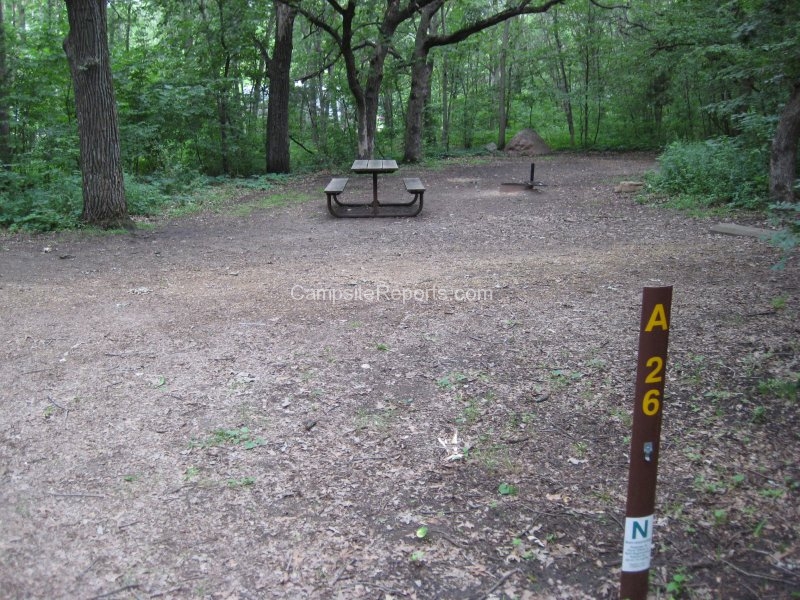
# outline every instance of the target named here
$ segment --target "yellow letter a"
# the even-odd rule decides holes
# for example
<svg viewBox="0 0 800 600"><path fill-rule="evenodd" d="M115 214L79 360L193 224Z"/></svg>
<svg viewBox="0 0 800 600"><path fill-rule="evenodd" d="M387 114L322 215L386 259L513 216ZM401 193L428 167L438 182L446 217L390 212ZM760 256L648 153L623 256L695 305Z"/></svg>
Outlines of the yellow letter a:
<svg viewBox="0 0 800 600"><path fill-rule="evenodd" d="M645 328L645 332L651 332L655 327L660 326L664 331L668 331L668 324L665 312L664 305L659 303L655 305L655 306L648 322Z"/></svg>

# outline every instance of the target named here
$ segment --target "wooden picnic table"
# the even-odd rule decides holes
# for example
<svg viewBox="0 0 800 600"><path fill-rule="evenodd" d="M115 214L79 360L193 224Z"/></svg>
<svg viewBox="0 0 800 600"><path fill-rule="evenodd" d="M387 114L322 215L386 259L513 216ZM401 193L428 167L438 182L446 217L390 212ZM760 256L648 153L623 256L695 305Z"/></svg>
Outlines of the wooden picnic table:
<svg viewBox="0 0 800 600"><path fill-rule="evenodd" d="M372 201L367 203L341 202L339 196L343 193L348 181L348 178L334 177L325 189L327 200L328 210L334 217L414 217L422 210L423 198L425 187L419 178L403 178L403 183L407 192L413 195L413 199L407 202L379 202L378 195L378 175L392 173L398 170L397 161L390 159L386 160L372 159L357 159L352 163L351 172L359 174L372 174L373 190Z"/></svg>
<svg viewBox="0 0 800 600"><path fill-rule="evenodd" d="M391 173L398 170L398 166L396 160L359 160L353 162L351 169L354 173L363 174L372 174L373 180L373 206L376 207L379 205L378 196L378 174L384 174Z"/></svg>

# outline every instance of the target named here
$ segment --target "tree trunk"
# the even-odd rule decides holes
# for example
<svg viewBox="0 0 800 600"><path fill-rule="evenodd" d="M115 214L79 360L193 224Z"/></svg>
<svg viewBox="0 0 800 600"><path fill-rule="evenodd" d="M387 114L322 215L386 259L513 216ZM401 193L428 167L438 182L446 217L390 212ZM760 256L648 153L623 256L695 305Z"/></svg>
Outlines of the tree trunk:
<svg viewBox="0 0 800 600"><path fill-rule="evenodd" d="M103 228L134 227L128 215L120 153L118 119L108 49L106 0L66 0L66 4L70 29L63 45L70 67L74 88L76 113L80 143L80 156L83 186L83 221Z"/></svg>
<svg viewBox="0 0 800 600"><path fill-rule="evenodd" d="M407 108L403 160L407 162L419 162L422 157L422 138L424 114L427 98L430 88L429 84L433 66L428 61L429 50L425 43L429 36L432 15L439 9L442 3L438 2L425 7L420 14L420 21L417 29L411 67L411 86Z"/></svg>
<svg viewBox="0 0 800 600"><path fill-rule="evenodd" d="M498 141L497 146L499 150L503 150L505 146L506 142L507 114L506 109L506 98L508 82L507 66L506 66L509 41L510 25L511 21L507 20L504 24L500 57L499 92L499 122Z"/></svg>
<svg viewBox="0 0 800 600"><path fill-rule="evenodd" d="M770 170L770 196L773 200L789 202L795 202L795 197L793 188L796 175L796 167L798 148L798 140L800 136L800 80L794 82L790 97L783 109L776 130L771 149Z"/></svg>
<svg viewBox="0 0 800 600"><path fill-rule="evenodd" d="M441 78L442 116L441 145L445 152L449 152L450 126L450 94L449 67L449 62L447 59L447 53L443 60L443 66Z"/></svg>
<svg viewBox="0 0 800 600"><path fill-rule="evenodd" d="M377 52L371 61L370 73L368 77L363 96L363 103L356 103L358 124L358 159L374 159L376 132L377 134L377 120L380 96L380 90L383 77L383 68L388 47L381 52Z"/></svg>
<svg viewBox="0 0 800 600"><path fill-rule="evenodd" d="M570 138L570 146L575 147L575 129L573 112L571 98L570 81L567 73L561 40L559 34L557 15L557 10L553 14L554 37L556 45L558 63L556 74L557 87L562 94L562 105L567 121Z"/></svg>
<svg viewBox="0 0 800 600"><path fill-rule="evenodd" d="M279 0L275 0L276 22L275 42L269 70L270 78L268 104L267 129L267 172L276 173L288 173L290 169L289 120L290 72L293 47L293 26L297 10Z"/></svg>
<svg viewBox="0 0 800 600"><path fill-rule="evenodd" d="M7 49L6 42L5 25L2 0L0 0L0 161L2 168L9 169L12 161L12 154L10 140L10 128L8 99L9 85L9 75L7 69Z"/></svg>

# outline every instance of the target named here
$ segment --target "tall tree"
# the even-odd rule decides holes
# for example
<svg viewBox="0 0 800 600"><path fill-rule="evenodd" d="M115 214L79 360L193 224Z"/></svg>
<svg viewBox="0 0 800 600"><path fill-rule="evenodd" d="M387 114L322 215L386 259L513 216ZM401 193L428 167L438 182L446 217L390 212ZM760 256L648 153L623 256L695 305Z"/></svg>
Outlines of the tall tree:
<svg viewBox="0 0 800 600"><path fill-rule="evenodd" d="M11 158L12 160L10 140L9 105L8 101L9 93L9 76L7 66L7 52L6 35L4 15L2 0L0 0L0 165L6 169L10 168Z"/></svg>
<svg viewBox="0 0 800 600"><path fill-rule="evenodd" d="M433 70L433 63L428 59L429 53L425 47L425 43L432 33L432 15L442 7L444 0L438 0L420 11L420 17L415 38L415 44L411 61L411 82L407 107L407 120L405 130L405 161L416 161L420 158L425 106L430 94L430 81ZM420 149L418 153L409 155L408 148ZM413 118L408 117L413 114Z"/></svg>
<svg viewBox="0 0 800 600"><path fill-rule="evenodd" d="M508 116L507 111L508 74L507 67L507 59L509 44L509 37L511 20L507 20L504 24L502 38L502 43L500 53L500 57L498 85L499 122L497 147L502 150L505 146L506 142L506 133Z"/></svg>
<svg viewBox="0 0 800 600"><path fill-rule="evenodd" d="M497 12L471 19L451 33L437 35L433 35L429 27L418 27L412 66L417 66L412 72L411 93L418 95L428 87L412 80L414 76L425 78L430 77L430 73L418 66L427 63L428 54L434 48L458 43L481 31L519 15L545 12L554 6L561 4L565 0L546 0L541 4L532 6L532 0L520 0L515 4ZM406 146L404 150L404 161L417 162L422 158L422 137L414 133L422 130L424 101L420 103L419 98L410 98L406 124Z"/></svg>
<svg viewBox="0 0 800 600"><path fill-rule="evenodd" d="M264 60L268 66L269 84L266 147L266 172L285 173L290 171L289 125L290 84L290 74L293 46L293 28L297 10L281 0L275 0L274 4L276 16L274 45L272 57L268 57L263 47Z"/></svg>
<svg viewBox="0 0 800 600"><path fill-rule="evenodd" d="M329 34L338 46L345 63L348 85L355 101L357 117L358 146L357 153L359 158L372 158L374 155L381 84L383 80L385 60L390 51L394 35L401 23L410 19L420 10L438 0L405 0L404 4L399 0L387 0L383 16L377 20L377 30L370 40L360 43L355 42L356 13L359 7L368 6L374 10L373 4L351 0L344 6L335 0L327 0L327 5L332 8L337 18L336 26L322 15L311 10L298 0L291 3L311 22ZM361 50L367 51L366 70L360 69L356 53Z"/></svg>
<svg viewBox="0 0 800 600"><path fill-rule="evenodd" d="M798 139L800 139L800 80L794 82L791 94L781 113L771 147L770 160L770 196L776 200L788 202L795 202L794 190L798 152Z"/></svg>
<svg viewBox="0 0 800 600"><path fill-rule="evenodd" d="M134 227L128 215L120 153L118 118L111 71L107 34L107 17L106 0L65 0L70 30L63 44L69 64L73 82L76 114L80 141L80 158L83 186L83 221L103 228Z"/></svg>

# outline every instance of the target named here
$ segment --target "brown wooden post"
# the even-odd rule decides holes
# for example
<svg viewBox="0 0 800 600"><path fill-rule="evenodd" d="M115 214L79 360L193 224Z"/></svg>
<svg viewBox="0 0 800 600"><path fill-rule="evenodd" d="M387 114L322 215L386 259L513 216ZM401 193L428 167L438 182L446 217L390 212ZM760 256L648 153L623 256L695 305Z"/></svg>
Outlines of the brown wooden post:
<svg viewBox="0 0 800 600"><path fill-rule="evenodd" d="M656 484L668 343L671 311L672 286L644 288L643 294L632 432L620 594L622 600L646 600L652 547Z"/></svg>

